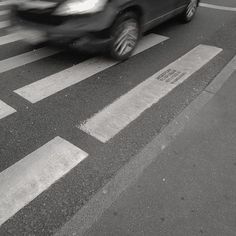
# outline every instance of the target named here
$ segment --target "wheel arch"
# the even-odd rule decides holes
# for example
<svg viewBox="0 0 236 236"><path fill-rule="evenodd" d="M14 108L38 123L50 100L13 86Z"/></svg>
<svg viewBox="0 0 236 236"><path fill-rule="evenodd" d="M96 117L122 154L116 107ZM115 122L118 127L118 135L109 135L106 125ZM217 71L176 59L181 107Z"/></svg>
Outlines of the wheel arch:
<svg viewBox="0 0 236 236"><path fill-rule="evenodd" d="M142 26L144 19L144 12L141 6L140 6L136 4L127 4L123 6L122 6L121 10L120 8L117 14L116 18L123 14L125 14L127 12L132 12L136 14L137 15L140 26Z"/></svg>

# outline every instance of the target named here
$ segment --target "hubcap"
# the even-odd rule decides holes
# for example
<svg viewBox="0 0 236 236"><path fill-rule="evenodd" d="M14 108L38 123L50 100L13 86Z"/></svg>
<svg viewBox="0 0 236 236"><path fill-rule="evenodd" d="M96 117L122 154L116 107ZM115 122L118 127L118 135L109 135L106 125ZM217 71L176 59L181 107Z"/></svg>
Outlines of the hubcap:
<svg viewBox="0 0 236 236"><path fill-rule="evenodd" d="M188 6L187 11L187 17L190 18L195 14L197 7L197 0L191 0L191 1Z"/></svg>
<svg viewBox="0 0 236 236"><path fill-rule="evenodd" d="M116 53L120 56L122 56L128 53L133 50L136 45L138 38L138 27L136 22L124 22L123 29L115 41L114 46Z"/></svg>

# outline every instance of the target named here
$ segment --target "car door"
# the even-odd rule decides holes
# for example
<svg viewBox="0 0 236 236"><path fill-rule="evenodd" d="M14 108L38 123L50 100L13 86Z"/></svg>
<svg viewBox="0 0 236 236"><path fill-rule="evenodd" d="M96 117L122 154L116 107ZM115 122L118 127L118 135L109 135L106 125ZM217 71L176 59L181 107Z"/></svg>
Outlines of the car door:
<svg viewBox="0 0 236 236"><path fill-rule="evenodd" d="M150 19L153 20L154 20L174 10L176 5L176 1L183 1L181 0L144 0L147 1L151 10L150 11Z"/></svg>
<svg viewBox="0 0 236 236"><path fill-rule="evenodd" d="M176 9L179 8L180 8L187 5L190 1L191 0L175 0L175 4L174 5Z"/></svg>

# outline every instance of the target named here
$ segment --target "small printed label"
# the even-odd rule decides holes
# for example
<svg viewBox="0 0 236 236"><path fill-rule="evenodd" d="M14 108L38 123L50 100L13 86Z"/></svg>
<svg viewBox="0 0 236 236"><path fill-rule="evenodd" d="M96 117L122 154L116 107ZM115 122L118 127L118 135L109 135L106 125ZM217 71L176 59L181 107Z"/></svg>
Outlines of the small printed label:
<svg viewBox="0 0 236 236"><path fill-rule="evenodd" d="M179 71L178 71L174 69L168 69L165 71L157 77L157 80L164 82L173 84L177 82L180 79L187 73Z"/></svg>

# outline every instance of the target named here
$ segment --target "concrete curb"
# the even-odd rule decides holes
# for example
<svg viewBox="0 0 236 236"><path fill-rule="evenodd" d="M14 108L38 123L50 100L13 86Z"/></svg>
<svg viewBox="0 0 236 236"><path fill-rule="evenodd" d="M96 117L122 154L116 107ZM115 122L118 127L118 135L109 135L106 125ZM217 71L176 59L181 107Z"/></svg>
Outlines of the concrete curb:
<svg viewBox="0 0 236 236"><path fill-rule="evenodd" d="M236 55L223 69L215 78L206 88L205 91L212 93L217 93L217 91L219 91L223 85L233 73L236 69Z"/></svg>

